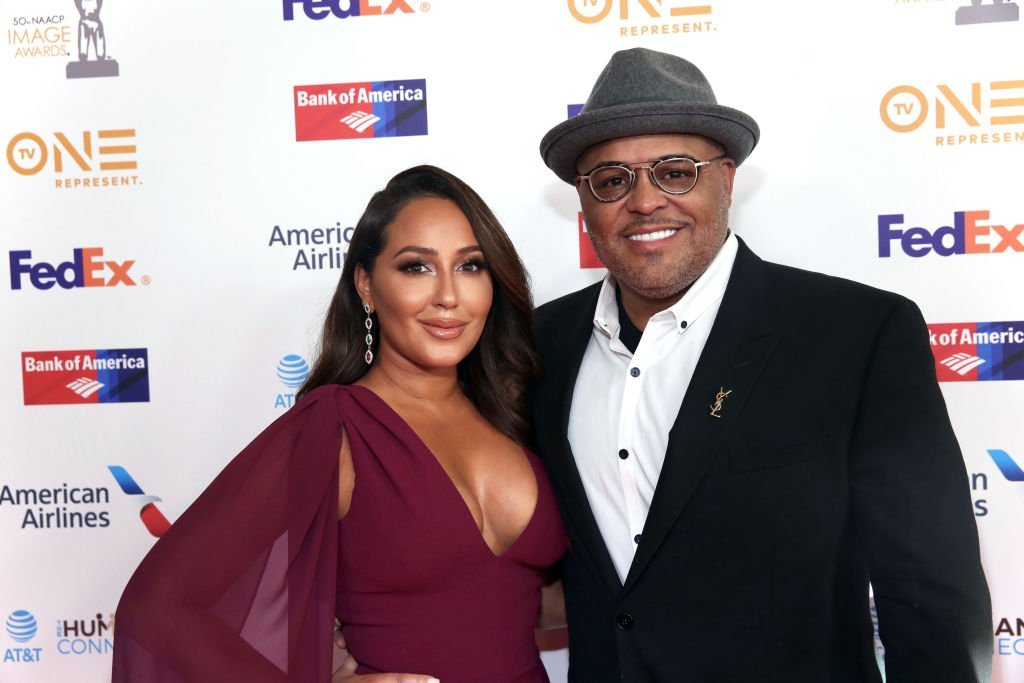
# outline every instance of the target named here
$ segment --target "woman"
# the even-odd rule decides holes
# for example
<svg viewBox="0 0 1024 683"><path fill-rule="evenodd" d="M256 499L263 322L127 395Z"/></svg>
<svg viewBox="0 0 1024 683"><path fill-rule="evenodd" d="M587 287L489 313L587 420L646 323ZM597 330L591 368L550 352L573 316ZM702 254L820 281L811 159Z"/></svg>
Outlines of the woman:
<svg viewBox="0 0 1024 683"><path fill-rule="evenodd" d="M345 265L326 319L320 355L296 405L236 457L148 554L125 590L117 613L113 681L327 681L331 675L333 621L337 615L360 672L409 670L445 681L538 682L547 680L532 639L538 614L542 571L559 560L567 542L539 459L523 448L531 439L522 396L536 368L531 331L531 303L523 265L491 212L470 187L440 169L424 166L400 173L372 198L353 235Z"/></svg>

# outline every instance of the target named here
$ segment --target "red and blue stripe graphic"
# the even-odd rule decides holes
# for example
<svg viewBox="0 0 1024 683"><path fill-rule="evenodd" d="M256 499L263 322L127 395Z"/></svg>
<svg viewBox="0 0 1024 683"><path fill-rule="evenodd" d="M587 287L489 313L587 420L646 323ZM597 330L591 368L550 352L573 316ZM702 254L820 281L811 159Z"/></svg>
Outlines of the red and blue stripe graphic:
<svg viewBox="0 0 1024 683"><path fill-rule="evenodd" d="M24 405L96 404L146 402L150 401L148 350L144 348L38 351L21 352Z"/></svg>
<svg viewBox="0 0 1024 683"><path fill-rule="evenodd" d="M401 80L294 86L296 141L310 141L428 135L426 79L409 79Z"/></svg>
<svg viewBox="0 0 1024 683"><path fill-rule="evenodd" d="M935 357L937 378L943 382L1024 380L1024 321L1005 321L1001 322L944 323L928 325L933 353Z"/></svg>
<svg viewBox="0 0 1024 683"><path fill-rule="evenodd" d="M123 492L132 497L139 506L139 515L144 525L152 536L159 538L170 528L171 524L154 503L162 501L159 497L146 494L131 476L122 466L107 466Z"/></svg>

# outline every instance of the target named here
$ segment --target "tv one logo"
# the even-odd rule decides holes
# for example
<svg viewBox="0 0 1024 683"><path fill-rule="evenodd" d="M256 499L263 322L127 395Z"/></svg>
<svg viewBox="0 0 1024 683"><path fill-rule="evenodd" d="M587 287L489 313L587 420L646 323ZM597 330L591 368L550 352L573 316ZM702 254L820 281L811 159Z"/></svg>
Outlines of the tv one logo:
<svg viewBox="0 0 1024 683"><path fill-rule="evenodd" d="M63 177L55 179L55 188L106 187L140 184L137 175L117 175L109 176L81 175L100 173L118 173L138 169L136 137L136 129L103 129L95 131L85 131L76 136L62 132L54 132L49 140L33 132L20 132L10 139L6 148L7 163L13 171L22 176L36 176L49 166L56 174L75 177Z"/></svg>
<svg viewBox="0 0 1024 683"><path fill-rule="evenodd" d="M990 211L954 211L952 224L929 229L921 226L905 227L905 214L883 214L877 216L878 244L878 257L887 258L892 256L894 241L906 256L917 258L933 254L945 257L955 255L1009 253L1024 252L1024 224L1006 225L990 222Z"/></svg>
<svg viewBox="0 0 1024 683"><path fill-rule="evenodd" d="M956 90L948 84L938 84L929 92L912 85L899 85L886 92L880 101L880 116L885 126L896 133L912 133L929 123L935 130L942 131L955 125L959 128L979 129L985 126L1007 126L1024 124L1024 80L1001 80L1003 81L975 82ZM994 132L985 137L975 134L975 138L943 135L936 137L936 145L985 142L1024 141L1024 131Z"/></svg>
<svg viewBox="0 0 1024 683"><path fill-rule="evenodd" d="M341 19L364 16L400 14L410 14L415 12L406 0L283 0L283 12L285 21L293 21L295 17L296 5L298 5L305 16L313 20L321 20L331 16ZM429 11L429 3L425 2L420 5L422 11Z"/></svg>
<svg viewBox="0 0 1024 683"><path fill-rule="evenodd" d="M591 24L603 21L611 14L613 9L617 9L616 16L619 20L627 21L631 19L660 19L668 17L675 18L711 14L712 9L710 4L685 4L677 2L666 8L661 0L569 0L568 7L573 18L582 23Z"/></svg>

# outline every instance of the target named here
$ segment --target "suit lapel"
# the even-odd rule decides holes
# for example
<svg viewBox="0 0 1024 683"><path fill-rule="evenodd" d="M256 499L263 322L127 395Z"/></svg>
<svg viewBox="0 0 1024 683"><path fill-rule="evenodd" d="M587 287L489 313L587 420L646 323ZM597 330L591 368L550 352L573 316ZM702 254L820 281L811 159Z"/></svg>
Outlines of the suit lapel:
<svg viewBox="0 0 1024 683"><path fill-rule="evenodd" d="M600 287L599 282L596 288L573 310L571 319L564 319L559 328L563 335L552 343L557 347L557 365L549 362L544 369L544 384L552 390L537 419L536 432L553 479L561 490L564 514L568 523L578 531L577 537L581 542L573 547L613 594L617 594L621 589L621 583L596 522L580 476L568 437L568 427L575 384L593 329L593 319Z"/></svg>
<svg viewBox="0 0 1024 683"><path fill-rule="evenodd" d="M737 257L717 316L688 388L678 416L670 431L666 455L641 539L624 586L624 591L630 590L645 569L688 502L714 459L720 452L742 409L745 401L778 341L779 335L771 330L765 315L763 262L740 241ZM731 392L722 399L718 418L710 414L718 391Z"/></svg>

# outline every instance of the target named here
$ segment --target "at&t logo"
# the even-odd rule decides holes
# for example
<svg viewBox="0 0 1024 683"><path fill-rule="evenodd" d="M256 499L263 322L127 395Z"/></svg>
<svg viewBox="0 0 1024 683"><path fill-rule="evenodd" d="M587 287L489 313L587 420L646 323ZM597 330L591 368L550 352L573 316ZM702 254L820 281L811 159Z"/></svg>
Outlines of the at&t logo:
<svg viewBox="0 0 1024 683"><path fill-rule="evenodd" d="M16 610L9 615L5 623L6 632L9 638L19 644L29 643L36 635L38 630L38 624L34 616L26 610ZM35 663L40 661L42 648L38 647L17 646L4 648L3 663Z"/></svg>
<svg viewBox="0 0 1024 683"><path fill-rule="evenodd" d="M302 356L295 354L290 354L281 358L277 366L277 377L284 386L293 392L302 386L309 374L310 368L307 362ZM295 393L279 393L275 400L274 409L286 409L294 405Z"/></svg>

